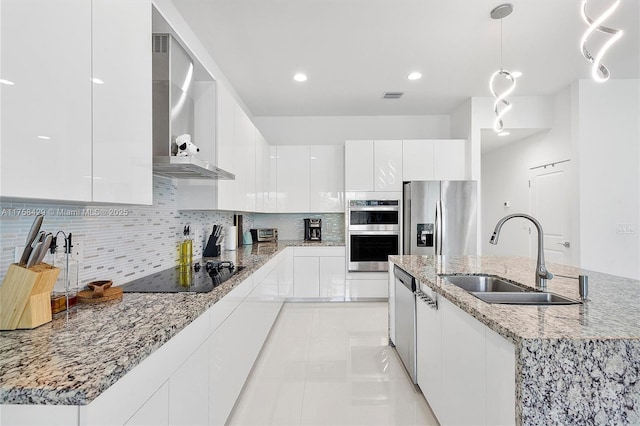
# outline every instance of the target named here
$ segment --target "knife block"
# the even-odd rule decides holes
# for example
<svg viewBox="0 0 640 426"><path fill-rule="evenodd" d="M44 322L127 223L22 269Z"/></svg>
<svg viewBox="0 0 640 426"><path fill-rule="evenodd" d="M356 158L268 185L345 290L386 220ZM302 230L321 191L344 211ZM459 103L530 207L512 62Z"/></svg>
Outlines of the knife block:
<svg viewBox="0 0 640 426"><path fill-rule="evenodd" d="M216 257L220 256L221 248L219 245L215 245L217 238L212 235L208 238L208 242L205 248L203 253L203 257Z"/></svg>
<svg viewBox="0 0 640 426"><path fill-rule="evenodd" d="M50 299L51 293L59 273L59 269L45 263L41 263L28 269L15 263L10 265L0 290L0 330L33 329L52 320L51 303Z"/></svg>

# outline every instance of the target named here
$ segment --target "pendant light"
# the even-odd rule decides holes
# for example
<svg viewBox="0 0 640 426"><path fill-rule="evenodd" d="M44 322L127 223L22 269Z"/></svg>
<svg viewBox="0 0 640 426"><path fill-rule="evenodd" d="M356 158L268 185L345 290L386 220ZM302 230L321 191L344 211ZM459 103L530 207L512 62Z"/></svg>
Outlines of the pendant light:
<svg viewBox="0 0 640 426"><path fill-rule="evenodd" d="M514 91L516 84L516 77L510 72L504 69L502 65L502 19L511 14L513 10L512 4L506 3L494 8L490 13L491 19L500 19L500 69L493 73L489 82L489 88L495 99L493 107L496 117L493 124L493 128L495 132L499 133L503 131L504 127L502 118L508 111L512 109L512 104L506 98ZM494 84L498 78L504 79L510 84L503 92L499 93L494 89Z"/></svg>
<svg viewBox="0 0 640 426"><path fill-rule="evenodd" d="M583 0L581 8L582 17L589 26L583 35L581 40L580 47L582 54L592 65L591 73L593 80L600 82L604 82L609 79L610 73L607 67L601 62L603 57L607 51L623 34L622 30L611 28L601 25L616 9L620 5L620 0L615 0L598 18L594 19L588 16L586 11L587 5L587 0ZM594 57L586 47L587 40L594 31L599 31L611 36L602 46Z"/></svg>

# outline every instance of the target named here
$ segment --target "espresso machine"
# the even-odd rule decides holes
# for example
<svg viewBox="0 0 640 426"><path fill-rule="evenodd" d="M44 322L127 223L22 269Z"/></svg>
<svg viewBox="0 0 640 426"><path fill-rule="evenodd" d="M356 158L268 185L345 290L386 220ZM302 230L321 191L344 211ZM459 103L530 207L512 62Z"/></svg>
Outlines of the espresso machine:
<svg viewBox="0 0 640 426"><path fill-rule="evenodd" d="M321 219L313 218L304 218L305 230L305 241L321 241Z"/></svg>

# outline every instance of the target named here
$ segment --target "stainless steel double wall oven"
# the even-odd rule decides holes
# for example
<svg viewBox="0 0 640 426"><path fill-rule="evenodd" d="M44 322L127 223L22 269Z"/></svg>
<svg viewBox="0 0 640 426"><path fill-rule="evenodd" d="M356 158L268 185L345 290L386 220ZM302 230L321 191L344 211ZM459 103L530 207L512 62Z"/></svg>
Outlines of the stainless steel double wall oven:
<svg viewBox="0 0 640 426"><path fill-rule="evenodd" d="M400 254L400 239L401 229L400 220L401 216L400 209L400 200L350 200L348 208L347 239L348 271L388 271L388 256Z"/></svg>

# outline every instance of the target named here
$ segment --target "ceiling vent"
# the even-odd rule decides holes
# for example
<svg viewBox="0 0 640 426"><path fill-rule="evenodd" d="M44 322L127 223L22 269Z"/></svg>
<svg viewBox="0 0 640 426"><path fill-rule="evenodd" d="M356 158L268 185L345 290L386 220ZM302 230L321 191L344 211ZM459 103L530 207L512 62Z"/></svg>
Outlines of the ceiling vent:
<svg viewBox="0 0 640 426"><path fill-rule="evenodd" d="M404 92L385 92L383 96L383 99L398 99L402 97L403 93Z"/></svg>

